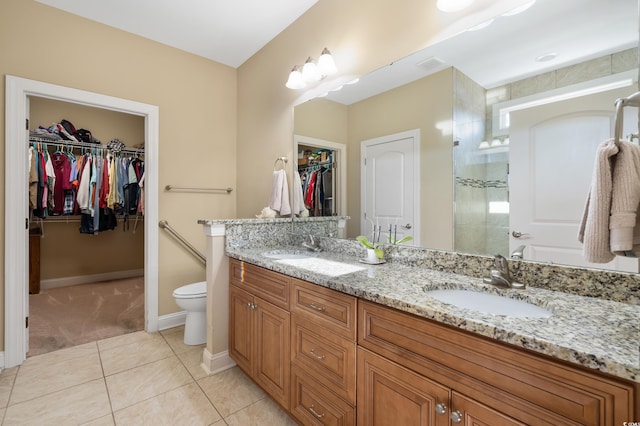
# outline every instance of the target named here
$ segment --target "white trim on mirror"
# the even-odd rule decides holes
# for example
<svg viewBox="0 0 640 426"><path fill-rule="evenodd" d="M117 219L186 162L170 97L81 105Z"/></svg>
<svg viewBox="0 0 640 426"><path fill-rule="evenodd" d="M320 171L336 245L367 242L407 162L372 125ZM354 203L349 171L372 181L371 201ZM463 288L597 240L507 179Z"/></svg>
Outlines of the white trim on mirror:
<svg viewBox="0 0 640 426"><path fill-rule="evenodd" d="M509 124L509 113L515 111L556 102L623 87L630 86L636 82L638 77L636 69L627 71L579 83L542 92L494 104L492 107L492 132L493 136L501 136L508 132Z"/></svg>
<svg viewBox="0 0 640 426"><path fill-rule="evenodd" d="M4 368L20 365L26 358L27 338L25 331L25 318L28 304L27 291L28 281L27 276L28 246L24 224L28 218L27 205L27 143L28 132L25 128L28 117L28 97L33 96L63 101L145 117L145 181L153 183L145 187L145 266L145 331L150 332L158 331L158 183L159 111L157 106L62 86L6 75L5 120L5 301Z"/></svg>

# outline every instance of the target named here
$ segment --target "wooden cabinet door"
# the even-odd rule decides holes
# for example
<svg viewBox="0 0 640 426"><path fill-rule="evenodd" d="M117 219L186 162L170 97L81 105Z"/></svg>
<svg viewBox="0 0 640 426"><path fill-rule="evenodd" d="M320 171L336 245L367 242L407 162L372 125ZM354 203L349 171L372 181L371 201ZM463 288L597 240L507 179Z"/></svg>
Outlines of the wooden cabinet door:
<svg viewBox="0 0 640 426"><path fill-rule="evenodd" d="M358 371L357 424L361 426L413 425L420 426L434 425L441 426L449 425L449 406L450 394L449 389L386 359L364 349L358 348L357 360ZM438 414L437 408L444 408L442 414Z"/></svg>
<svg viewBox="0 0 640 426"><path fill-rule="evenodd" d="M229 311L229 352L230 356L247 375L252 376L253 374L252 363L253 357L253 311L251 308L254 304L254 299L251 295L235 286L231 285L229 298L230 302Z"/></svg>
<svg viewBox="0 0 640 426"><path fill-rule="evenodd" d="M452 425L479 426L525 426L525 424L503 414L454 391L452 394L452 402L451 406L452 412L451 417Z"/></svg>
<svg viewBox="0 0 640 426"><path fill-rule="evenodd" d="M255 328L255 372L254 379L260 385L279 403L288 409L290 400L290 313L256 297L254 307L256 317Z"/></svg>

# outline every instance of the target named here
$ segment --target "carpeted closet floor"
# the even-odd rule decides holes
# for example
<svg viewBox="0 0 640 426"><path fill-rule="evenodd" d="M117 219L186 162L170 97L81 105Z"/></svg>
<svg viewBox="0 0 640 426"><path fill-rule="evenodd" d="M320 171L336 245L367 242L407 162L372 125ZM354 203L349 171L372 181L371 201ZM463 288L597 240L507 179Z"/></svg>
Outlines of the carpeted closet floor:
<svg viewBox="0 0 640 426"><path fill-rule="evenodd" d="M124 279L41 290L39 294L29 295L29 349L28 356L32 356L132 332L144 330L144 276Z"/></svg>

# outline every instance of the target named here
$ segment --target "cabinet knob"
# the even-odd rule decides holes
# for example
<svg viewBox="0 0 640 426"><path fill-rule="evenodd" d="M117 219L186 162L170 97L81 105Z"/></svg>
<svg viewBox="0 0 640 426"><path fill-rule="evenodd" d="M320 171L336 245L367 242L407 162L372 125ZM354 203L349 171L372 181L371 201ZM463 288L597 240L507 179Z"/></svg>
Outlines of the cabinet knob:
<svg viewBox="0 0 640 426"><path fill-rule="evenodd" d="M249 309L253 309L252 310L256 308L258 306L250 302L248 304L247 302L247 307L248 305Z"/></svg>
<svg viewBox="0 0 640 426"><path fill-rule="evenodd" d="M309 408L309 410L314 416L318 418L322 418L325 417L325 413L319 413L315 410L315 406L312 404Z"/></svg>
<svg viewBox="0 0 640 426"><path fill-rule="evenodd" d="M444 415L446 413L447 409L447 407L445 403L439 403L435 405L435 409L436 413L440 415Z"/></svg>
<svg viewBox="0 0 640 426"><path fill-rule="evenodd" d="M451 422L454 423L461 423L463 418L463 417L462 413L458 410L454 410L456 411L451 412L450 417Z"/></svg>

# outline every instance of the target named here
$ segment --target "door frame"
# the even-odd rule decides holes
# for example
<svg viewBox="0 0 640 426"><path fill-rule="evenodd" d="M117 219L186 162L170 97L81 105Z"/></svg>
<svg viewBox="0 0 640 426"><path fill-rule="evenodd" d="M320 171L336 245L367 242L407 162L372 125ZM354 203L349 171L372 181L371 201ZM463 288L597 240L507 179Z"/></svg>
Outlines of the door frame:
<svg viewBox="0 0 640 426"><path fill-rule="evenodd" d="M7 368L19 365L26 359L27 339L25 321L28 303L27 249L29 245L25 230L27 198L27 145L28 130L24 128L28 118L28 101L31 96L52 99L145 117L145 167L146 181L153 183L145 187L145 252L144 256L145 330L150 333L158 330L158 225L158 183L159 110L157 106L68 87L6 75L5 108L5 264L4 282L5 308L4 361L2 365Z"/></svg>
<svg viewBox="0 0 640 426"><path fill-rule="evenodd" d="M366 231L366 224L364 218L365 211L366 191L366 172L365 155L367 147L402 139L413 138L413 155L414 177L413 195L414 203L413 210L414 219L413 227L414 231L412 244L416 246L420 246L420 240L421 220L420 216L421 204L421 172L420 168L421 158L420 159L421 151L420 128L410 130L383 136L361 141L360 157L360 232L363 236Z"/></svg>
<svg viewBox="0 0 640 426"><path fill-rule="evenodd" d="M334 172L334 178L337 183L336 187L338 192L338 209L334 211L337 216L347 216L347 156L346 145L332 141L324 140L306 136L294 134L294 157L298 155L298 145L312 146L318 148L327 148L337 152L334 162L337 163ZM294 163L294 172L297 172L297 156Z"/></svg>

